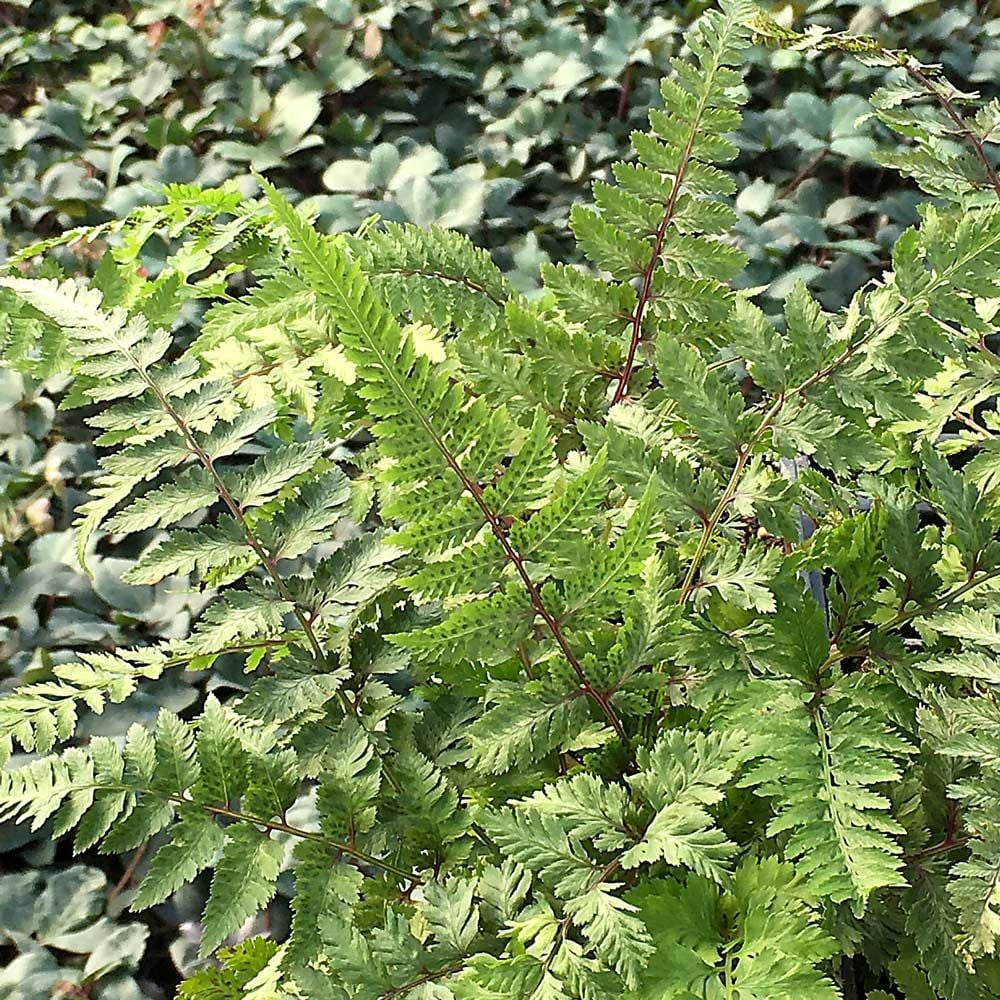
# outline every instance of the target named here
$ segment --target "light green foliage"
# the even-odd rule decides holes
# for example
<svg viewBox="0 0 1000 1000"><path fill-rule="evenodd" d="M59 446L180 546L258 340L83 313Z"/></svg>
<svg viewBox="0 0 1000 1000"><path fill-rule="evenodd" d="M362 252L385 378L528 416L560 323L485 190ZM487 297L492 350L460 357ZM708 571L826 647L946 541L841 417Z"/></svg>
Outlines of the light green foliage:
<svg viewBox="0 0 1000 1000"><path fill-rule="evenodd" d="M960 946L970 956L994 953L1000 928L997 894L998 872L1000 868L1000 833L994 808L997 791L998 764L997 737L1000 732L1000 719L993 704L985 701L972 702L943 695L938 703L925 711L924 722L931 742L937 751L959 763L958 780L949 790L967 809L968 829L971 835L969 857L955 864L949 890L952 904L957 912L961 931ZM987 620L996 624L991 614ZM968 674L975 676L975 667ZM972 770L971 762L979 766Z"/></svg>
<svg viewBox="0 0 1000 1000"><path fill-rule="evenodd" d="M890 835L904 832L888 813L888 800L871 787L901 779L894 755L906 754L908 747L877 718L856 713L828 695L827 704L809 706L807 690L797 685L764 682L747 690L746 712L757 738L751 744L751 756L757 758L741 781L761 794L774 797L777 813L768 828L769 835L789 834L785 850L788 857L799 861L799 873L818 895L838 901L850 900L861 913L871 892L880 887L900 884L899 846Z"/></svg>
<svg viewBox="0 0 1000 1000"><path fill-rule="evenodd" d="M269 902L275 891L274 884L280 869L284 852L282 846L248 825L242 825L230 835L215 864L211 893L204 915L204 930L201 947L204 954L209 954L231 934L240 928L247 918L256 914Z"/></svg>
<svg viewBox="0 0 1000 1000"><path fill-rule="evenodd" d="M790 866L767 861L745 863L736 874L732 889L722 893L710 883L695 876L657 892L644 887L631 894L651 929L656 951L647 969L643 986L626 997L647 1000L694 997L721 987L722 995L758 1000L832 1000L839 995L834 983L820 970L823 961L836 952L836 943L820 928L812 897L803 891Z"/></svg>
<svg viewBox="0 0 1000 1000"><path fill-rule="evenodd" d="M281 894L293 892L290 937L278 946L251 938L187 981L183 998L316 997L320 1000L593 1000L616 995L653 1000L831 1000L890 990L943 1000L993 996L998 867L996 669L997 494L978 442L939 437L971 397L951 386L974 371L982 393L995 391L987 336L1000 292L1000 205L974 196L923 209L921 223L897 236L888 269L837 310L791 280L779 317L749 287L731 203L751 32L770 33L796 48L849 46L868 62L886 57L873 42L780 32L742 0L728 0L698 19L628 160L594 185L595 210L576 205L569 222L593 270L545 266L541 294L528 294L460 235L369 220L351 235L325 233L274 184L258 176L260 199L180 188L118 227L93 281L4 274L12 327L32 325L9 359L24 370L52 365L74 375L66 405L85 406L106 455L78 526L79 556L89 566L111 535L132 538L140 553L124 577L133 586L184 585L199 597L192 631L152 646L86 655L0 701L6 751L27 750L0 777L0 817L73 836L77 851L154 848L130 904L156 907L193 883L206 889L200 953L211 955ZM198 712L160 711L155 725L60 748L86 714L132 697L140 680L167 680L179 665L221 678ZM157 275L140 276L132 265L154 234L171 246ZM189 343L173 327L198 301L197 334Z"/></svg>
<svg viewBox="0 0 1000 1000"><path fill-rule="evenodd" d="M674 349L671 336L679 327L694 333L724 316L729 291L725 283L740 271L746 258L735 248L715 236L731 227L736 217L716 196L732 194L734 182L715 165L734 160L738 148L725 136L739 127L742 77L735 67L748 40L745 23L753 11L753 5L737 0L705 15L687 41L695 58L673 77L665 79L660 90L666 108L650 111L651 132L634 132L631 142L639 163L618 163L614 169L617 187L599 181L593 189L597 210L575 205L569 221L580 248L596 266L624 284L639 278L637 299L630 307L625 331L630 343L624 368L615 383L613 403L624 399L638 346L645 340L668 352ZM546 274L555 277L555 295L566 299L575 293L555 271ZM621 336L623 318L619 315L606 331ZM627 301L632 288L609 294ZM698 374L677 372L679 380L698 379Z"/></svg>
<svg viewBox="0 0 1000 1000"><path fill-rule="evenodd" d="M222 963L221 967L207 967L200 970L182 984L178 995L180 1000L241 1000L267 966L277 950L275 943L256 936L230 948L220 949L218 954Z"/></svg>

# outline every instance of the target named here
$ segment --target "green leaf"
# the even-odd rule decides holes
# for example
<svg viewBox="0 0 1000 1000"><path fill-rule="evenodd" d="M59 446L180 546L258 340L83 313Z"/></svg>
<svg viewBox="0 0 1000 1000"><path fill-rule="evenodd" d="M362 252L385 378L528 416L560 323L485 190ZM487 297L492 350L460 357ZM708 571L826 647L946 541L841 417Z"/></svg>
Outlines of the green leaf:
<svg viewBox="0 0 1000 1000"><path fill-rule="evenodd" d="M213 818L206 813L192 809L181 811L179 820L172 828L171 839L156 852L131 904L132 911L143 910L166 900L181 887L192 880L213 861L225 842L225 835Z"/></svg>
<svg viewBox="0 0 1000 1000"><path fill-rule="evenodd" d="M857 913L863 913L869 897L878 888L902 884L900 848L893 835L903 831L889 812L889 800L873 786L900 780L898 755L910 752L910 747L877 718L836 701L811 707L808 687L794 683L758 681L747 689L741 718L751 732L750 754L754 762L739 782L774 800L777 812L767 828L770 836L788 835L783 850L812 890L837 901L851 901Z"/></svg>
<svg viewBox="0 0 1000 1000"><path fill-rule="evenodd" d="M203 957L209 955L231 934L238 930L248 918L256 914L269 903L275 892L275 883L285 854L282 845L248 825L239 825L227 831L227 839L215 867L209 897L205 907L200 953Z"/></svg>
<svg viewBox="0 0 1000 1000"><path fill-rule="evenodd" d="M730 875L728 864L737 849L715 825L705 807L718 803L724 797L720 789L732 779L743 751L744 741L742 734L688 734L678 730L664 733L651 751L639 751L640 772L628 781L657 811L638 844L627 850L620 861L625 869L659 860L693 869L698 874L725 885Z"/></svg>
<svg viewBox="0 0 1000 1000"><path fill-rule="evenodd" d="M349 837L368 832L374 826L376 814L375 804L381 784L380 763L365 731L353 719L344 721L330 741L325 760L325 766L317 793L324 832L333 837Z"/></svg>
<svg viewBox="0 0 1000 1000"><path fill-rule="evenodd" d="M810 901L795 877L792 867L770 859L746 862L737 873L731 890L722 895L709 881L692 876L684 885L660 879L643 885L629 893L650 930L655 949L639 989L624 995L630 1000L658 1000L673 996L690 996L691 983L716 982L733 995L750 1000L837 1000L839 992L822 968L838 946L821 927ZM730 931L725 940L720 932L720 919L725 913Z"/></svg>
<svg viewBox="0 0 1000 1000"><path fill-rule="evenodd" d="M469 762L480 772L490 774L501 774L514 768L526 768L578 734L587 720L586 703L576 691L562 695L544 690L533 690L537 686L505 685L497 683L491 693L492 706L472 724L468 732L471 753Z"/></svg>

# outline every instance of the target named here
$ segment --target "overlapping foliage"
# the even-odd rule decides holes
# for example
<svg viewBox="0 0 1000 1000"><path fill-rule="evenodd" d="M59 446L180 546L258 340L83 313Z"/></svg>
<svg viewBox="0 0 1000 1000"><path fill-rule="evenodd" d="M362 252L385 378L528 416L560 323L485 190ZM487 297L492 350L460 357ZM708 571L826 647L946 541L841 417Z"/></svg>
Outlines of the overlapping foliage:
<svg viewBox="0 0 1000 1000"><path fill-rule="evenodd" d="M201 593L194 631L130 649L87 653L0 701L3 746L38 755L2 776L1 814L109 854L156 845L131 905L154 906L211 869L200 951L209 956L272 899L285 872L295 879L288 936L239 942L183 985L182 997L479 998L773 998L994 997L1000 833L996 830L997 526L992 322L1000 296L1000 203L994 197L990 108L966 117L943 77L909 56L833 32L789 33L740 0L702 16L632 151L570 221L589 268L545 266L542 293L525 297L481 250L452 233L369 223L350 236L324 234L262 177L260 199L174 185L159 204L101 232L110 244L92 281L4 275L4 354L33 377L74 374L66 405L84 408L105 457L76 531L84 565L102 540L132 537L142 552L125 579L145 587L180 578ZM754 32L800 51L844 49L906 77L872 99L884 122L914 143L894 164L918 178L933 163L937 203L895 241L890 268L830 313L798 282L774 318L755 304L730 202L745 88L742 68ZM139 682L185 667L210 670L221 658L244 666L245 690L185 719L165 707L154 724L64 747L86 712L129 699ZM136 267L152 238L172 243L155 276ZM191 315L201 331L189 347L172 332Z"/></svg>
<svg viewBox="0 0 1000 1000"><path fill-rule="evenodd" d="M533 284L539 259L568 260L567 213L590 175L604 176L657 96L658 83L701 6L631 0L623 4L412 2L388 5L280 0L220 4L130 0L114 5L83 3L8 4L0 14L0 154L4 179L0 219L10 251L74 225L118 219L138 204L157 200L157 184L243 177L247 162L301 193L323 228L351 228L372 211L392 219L442 222L466 229L492 252L518 289ZM877 171L873 152L897 148L886 130L860 116L886 71L828 52L821 57L757 48L746 52L755 100L737 137L738 233L750 263L737 282L770 286L761 304L773 313L798 278L810 284L827 308L838 308L883 263L896 236L915 220L916 195L893 170ZM96 470L92 436L72 412L54 408L65 381L0 373L0 517L4 537L0 660L13 679L43 675L82 648L182 634L199 608L168 587L122 587L120 577L138 554L133 545L105 543L92 560L93 578L75 573L68 528ZM961 90L991 89L997 32L989 4L928 5L882 0L878 4L822 10L814 19L837 30L877 30L887 45L909 47L923 62L944 62ZM102 245L70 243L52 252L68 273L90 273ZM179 708L196 693L167 678L156 695ZM139 259L152 274L160 270L166 246L152 238ZM363 173L375 186L366 191L341 191L337 174L356 185ZM274 132L303 138L276 153ZM192 311L184 311L179 337L191 336Z"/></svg>

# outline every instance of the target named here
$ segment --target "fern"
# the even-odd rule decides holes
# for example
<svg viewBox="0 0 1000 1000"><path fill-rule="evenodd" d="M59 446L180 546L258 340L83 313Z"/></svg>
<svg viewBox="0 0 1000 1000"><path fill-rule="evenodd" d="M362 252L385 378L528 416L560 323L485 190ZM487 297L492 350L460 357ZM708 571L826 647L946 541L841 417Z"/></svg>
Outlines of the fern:
<svg viewBox="0 0 1000 1000"><path fill-rule="evenodd" d="M200 951L220 956L181 987L183 998L273 997L594 1000L610 996L767 998L992 997L998 916L997 579L996 427L984 404L996 394L996 363L987 341L1000 302L1000 216L988 146L996 108L976 110L935 71L870 39L780 28L744 0L729 0L699 19L628 156L569 219L588 266L546 265L539 295L518 295L487 254L456 234L369 221L355 234L326 236L266 181L260 200L180 186L111 229L114 243L91 280L0 275L0 330L8 361L32 373L72 375L64 406L86 406L103 461L76 527L82 562L111 535L128 537L137 557L125 579L197 591L198 614L188 636L135 650L88 650L0 699L0 741L10 761L0 777L0 818L72 837L76 851L155 849L131 905L156 906L196 879L207 891ZM730 205L747 51L753 38L896 66L902 79L872 99L876 114L915 143L894 165L941 196L895 243L887 270L831 315L798 283L771 316L745 285ZM170 667L225 671L226 682L187 720L163 710L153 728L73 743L78 717L155 687ZM295 884L288 940L225 945L271 904L279 883ZM161 273L143 278L134 265L153 234L170 247Z"/></svg>
<svg viewBox="0 0 1000 1000"><path fill-rule="evenodd" d="M78 699L99 710L105 698L120 701L134 690L137 677L155 677L169 663L209 664L225 652L249 654L255 666L263 654L281 657L305 648L322 660L325 640L336 628L315 609L310 613L292 597L299 584L278 571L279 561L299 558L324 541L349 512L353 494L345 475L325 459L322 439L284 443L274 438L261 450L254 437L277 418L272 408L236 408L225 383L200 375L196 358L186 356L171 363L162 359L171 342L165 330L152 328L140 307L131 317L122 306L104 309L99 291L46 279L0 278L47 320L60 324L72 351L83 358L74 390L79 401L98 400L104 408L93 419L106 443L132 442L108 456L93 499L82 507L78 528L78 551L82 560L101 526L122 535L164 529L125 576L130 583L154 583L170 575L192 574L208 585L241 583L242 589L228 591L207 607L192 636L154 655L88 656L80 667L58 668L64 680L25 688L5 734L30 750L37 741L46 750L57 732L64 740L71 734ZM345 594L340 603L353 607L372 597L388 580L383 573L375 585ZM176 527L217 507L223 511L212 526ZM336 571L348 554L335 553L316 568L321 577ZM150 480L180 466L182 470L156 488L145 488ZM328 596L316 594L315 601L341 612Z"/></svg>
<svg viewBox="0 0 1000 1000"><path fill-rule="evenodd" d="M720 11L711 11L700 21L687 41L696 61L680 65L677 78L664 80L661 93L666 108L650 112L651 133L635 133L631 141L639 163L619 163L614 170L617 188L598 181L593 192L598 212L576 205L571 216L571 226L580 246L594 264L622 283L621 301L627 305L628 350L611 399L613 405L626 398L640 345L682 325L693 330L722 318L729 292L724 283L740 271L745 259L739 250L716 237L730 228L734 220L733 212L712 196L731 194L735 185L716 165L734 159L737 149L725 136L739 127L742 80L736 68L750 37L744 24L754 8L741 0L727 0ZM575 281L550 270L545 276L548 283L554 276L557 299L575 295ZM639 289L636 294L627 283L638 277Z"/></svg>
<svg viewBox="0 0 1000 1000"><path fill-rule="evenodd" d="M818 967L837 947L819 926L809 896L796 881L792 868L767 861L758 864L748 863L739 870L732 891L722 896L711 883L694 877L664 893L638 890L632 895L654 931L657 951L648 968L644 987L626 996L638 998L662 997L696 989L720 987L730 995L762 1000L802 998L825 1000L839 995L833 983Z"/></svg>
<svg viewBox="0 0 1000 1000"><path fill-rule="evenodd" d="M997 770L996 742L999 722L994 706L987 702L975 702L943 697L935 708L927 712L926 723L935 749L942 754L965 761L972 760L981 763L978 774L964 769L950 791L967 807L966 824L971 835L969 856L955 865L949 888L951 900L958 912L958 923L961 928L960 947L970 957L995 953L998 926L997 887L1000 876L1000 833L995 820L993 807L997 792Z"/></svg>
<svg viewBox="0 0 1000 1000"><path fill-rule="evenodd" d="M437 546L447 546L451 554L427 564L419 592L425 592L446 573L459 572L462 583L475 584L458 565L472 544L476 563L498 549L519 581L482 595L478 587L461 586L465 593L478 596L452 612L441 624L400 640L432 663L451 649L472 660L485 658L484 648L499 632L508 632L515 640L526 637L532 617L540 617L583 690L596 703L622 739L625 731L606 697L591 686L559 622L545 604L540 586L529 574L523 556L514 548L502 518L513 520L541 502L544 477L538 470L550 453L545 417L538 411L524 442L498 481L484 487L497 463L514 447L515 423L503 409L488 410L482 397L468 404L460 388L433 371L426 355L421 355L368 285L358 265L351 261L338 238L320 238L273 189L265 189L290 239L293 263L330 309L349 359L355 364L369 411L378 416L374 429L388 464L382 482L389 493L384 515L407 520L406 544L417 545L429 530ZM605 556L608 566L595 582L602 592L632 568L613 556ZM455 511L421 518L431 495L438 504L453 501ZM475 537L486 528L491 534L479 542ZM446 593L456 593L456 583L451 582Z"/></svg>
<svg viewBox="0 0 1000 1000"><path fill-rule="evenodd" d="M508 283L487 253L473 246L459 234L435 227L425 232L414 226L389 223L383 229L374 231L366 238L350 240L351 250L391 310L398 315L406 313L414 320L442 330L451 327L492 329L500 324L503 307L513 296Z"/></svg>
<svg viewBox="0 0 1000 1000"><path fill-rule="evenodd" d="M802 876L817 894L837 901L850 900L862 911L872 890L901 884L900 848L890 835L903 830L888 814L888 801L873 790L872 785L898 780L901 774L891 753L905 753L908 747L876 720L859 716L830 701L822 706L805 706L806 692L785 684L765 683L751 694L747 708L761 718L759 742L752 750L759 759L748 772L743 783L777 799L778 809L768 828L769 836L789 835L783 853L798 861Z"/></svg>
<svg viewBox="0 0 1000 1000"><path fill-rule="evenodd" d="M255 936L231 948L220 949L219 956L223 963L222 968L210 967L202 969L180 985L179 1000L240 1000L259 975L264 971L268 963L275 955L277 948L274 942Z"/></svg>
<svg viewBox="0 0 1000 1000"><path fill-rule="evenodd" d="M998 108L994 100L967 117L965 111L979 96L958 91L937 66L925 66L909 52L885 48L875 37L833 33L818 28L802 34L781 25L758 9L749 20L755 34L766 40L797 49L838 50L850 53L864 62L894 68L886 83L872 95L871 103L881 121L912 143L912 148L878 155L879 162L915 180L925 192L965 205L991 205L1000 194L1000 178L987 148L992 143ZM963 149L954 144L955 137L965 144Z"/></svg>

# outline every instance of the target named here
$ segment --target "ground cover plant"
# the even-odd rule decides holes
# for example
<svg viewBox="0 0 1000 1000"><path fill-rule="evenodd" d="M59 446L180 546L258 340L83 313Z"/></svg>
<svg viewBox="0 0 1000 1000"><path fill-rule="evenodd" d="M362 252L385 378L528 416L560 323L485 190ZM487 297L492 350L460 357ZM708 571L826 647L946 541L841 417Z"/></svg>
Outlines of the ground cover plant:
<svg viewBox="0 0 1000 1000"><path fill-rule="evenodd" d="M997 541L994 317L1000 304L1000 189L990 149L998 114L907 54L836 32L794 33L739 0L701 17L631 152L569 217L588 267L545 264L541 294L525 295L463 235L369 220L349 235L321 234L277 187L258 177L261 196L177 184L123 220L26 250L1 279L5 357L34 379L73 374L62 405L82 408L102 450L101 472L75 532L80 562L132 536L142 553L124 576L135 587L199 587L195 628L166 642L83 654L0 701L4 748L36 755L3 772L2 814L73 839L76 851L145 852L132 908L156 906L210 869L199 950L217 956L181 986L183 997L668 998L991 997L1000 991L995 955L1000 846L997 812ZM744 63L753 35L793 52L845 50L890 74L871 107L912 145L885 158L929 189L918 223L895 239L889 268L833 312L795 282L776 318L760 309L732 228ZM62 748L93 713L183 669L230 672L204 706ZM74 242L96 249L108 242L91 282L16 268ZM290 928L228 944L280 889L292 898ZM155 275L139 264L151 239L171 248Z"/></svg>

